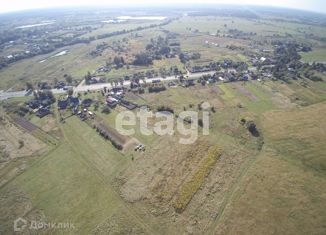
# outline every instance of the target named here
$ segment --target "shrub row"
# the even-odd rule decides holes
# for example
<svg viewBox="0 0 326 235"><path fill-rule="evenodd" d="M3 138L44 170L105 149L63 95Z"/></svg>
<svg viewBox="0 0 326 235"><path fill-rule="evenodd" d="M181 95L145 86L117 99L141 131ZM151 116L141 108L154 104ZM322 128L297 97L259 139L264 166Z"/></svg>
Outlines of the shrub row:
<svg viewBox="0 0 326 235"><path fill-rule="evenodd" d="M98 126L96 125L92 126L95 128L97 132L107 140L109 140L116 149L121 150L123 149L123 146L115 141L110 134L110 133L104 130Z"/></svg>

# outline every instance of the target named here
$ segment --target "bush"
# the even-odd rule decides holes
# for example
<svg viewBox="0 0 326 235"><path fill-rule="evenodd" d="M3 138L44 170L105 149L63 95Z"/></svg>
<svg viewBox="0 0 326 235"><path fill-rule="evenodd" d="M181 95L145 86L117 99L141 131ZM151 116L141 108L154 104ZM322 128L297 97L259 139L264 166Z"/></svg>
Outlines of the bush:
<svg viewBox="0 0 326 235"><path fill-rule="evenodd" d="M135 60L133 62L134 65L144 66L151 65L152 63L152 58L146 53L140 53L135 56Z"/></svg>
<svg viewBox="0 0 326 235"><path fill-rule="evenodd" d="M119 150L122 150L123 148L123 146L119 144L112 140L110 140L113 146Z"/></svg>
<svg viewBox="0 0 326 235"><path fill-rule="evenodd" d="M19 148L20 150L23 146L24 148L24 141L23 140L19 140L18 142L19 144Z"/></svg>
<svg viewBox="0 0 326 235"><path fill-rule="evenodd" d="M109 114L111 112L109 107L107 105L103 107L102 112L102 113Z"/></svg>
<svg viewBox="0 0 326 235"><path fill-rule="evenodd" d="M307 78L311 79L309 80L316 81L322 81L324 80L320 77L315 75Z"/></svg>
<svg viewBox="0 0 326 235"><path fill-rule="evenodd" d="M157 109L158 112L167 112L174 113L174 110L171 108L167 106L159 106Z"/></svg>
<svg viewBox="0 0 326 235"><path fill-rule="evenodd" d="M138 91L139 94L144 94L145 92L146 91L142 88L139 88Z"/></svg>
<svg viewBox="0 0 326 235"><path fill-rule="evenodd" d="M203 127L203 120L202 119L198 119L198 126Z"/></svg>
<svg viewBox="0 0 326 235"><path fill-rule="evenodd" d="M22 117L26 115L29 111L29 109L25 107L21 106L16 110L15 109L15 113L16 113L20 116Z"/></svg>
<svg viewBox="0 0 326 235"><path fill-rule="evenodd" d="M253 136L258 137L259 137L260 134L259 133L257 129L256 124L252 121L248 121L246 124L246 126L248 130Z"/></svg>
<svg viewBox="0 0 326 235"><path fill-rule="evenodd" d="M104 130L103 130L99 127L95 125L93 125L93 128L96 128L96 131L103 137L107 140L109 140L114 147L119 150L122 150L123 148L123 146L119 144L114 140L110 134L111 133L109 133Z"/></svg>
<svg viewBox="0 0 326 235"><path fill-rule="evenodd" d="M163 85L159 85L161 86L150 86L148 89L149 93L153 93L156 92L154 93L160 92L166 90L166 87Z"/></svg>

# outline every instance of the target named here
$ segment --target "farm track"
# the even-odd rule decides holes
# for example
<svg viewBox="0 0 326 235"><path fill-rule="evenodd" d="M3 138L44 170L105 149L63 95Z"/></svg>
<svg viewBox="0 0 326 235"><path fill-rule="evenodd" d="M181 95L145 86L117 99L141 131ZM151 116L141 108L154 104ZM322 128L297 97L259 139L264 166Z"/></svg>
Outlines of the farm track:
<svg viewBox="0 0 326 235"><path fill-rule="evenodd" d="M117 193L111 184L111 182L107 180L109 179L101 172L101 170L96 167L93 163L89 161L82 151L79 150L76 146L67 136L64 129L60 127L62 130L66 143L68 143L71 148L73 152L75 152L77 156L81 156L82 157L78 159L85 167L89 168L94 171L94 172L101 180L106 186L107 184L107 189L112 192L115 200L119 201L126 211L130 212L129 213L135 220L137 222L146 230L147 234L157 234L157 232L153 231L143 220L130 206L125 203L118 192ZM78 135L74 135L78 140L79 143L83 142L85 147L89 149L93 149L82 137ZM99 155L96 151L92 151L95 155L99 156Z"/></svg>

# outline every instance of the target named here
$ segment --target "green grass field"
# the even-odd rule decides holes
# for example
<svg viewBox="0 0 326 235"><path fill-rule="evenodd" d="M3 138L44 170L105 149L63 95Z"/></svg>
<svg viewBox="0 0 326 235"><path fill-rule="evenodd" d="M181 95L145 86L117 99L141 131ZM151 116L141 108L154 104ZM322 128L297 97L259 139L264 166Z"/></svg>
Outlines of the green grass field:
<svg viewBox="0 0 326 235"><path fill-rule="evenodd" d="M313 51L306 53L302 53L301 56L303 61L308 62L325 62L326 60L326 48L317 48L319 49L314 49Z"/></svg>
<svg viewBox="0 0 326 235"><path fill-rule="evenodd" d="M233 194L229 205L219 219L219 224L216 228L216 234L259 234L263 232L282 234L308 234L312 233L321 234L325 231L322 221L326 216L323 207L326 201L325 188L319 186L325 184L325 162L323 140L326 136L322 130L325 123L321 120L325 114L325 102L308 107L289 111L267 112L264 116L263 122L265 142L265 148L243 178L237 190Z"/></svg>
<svg viewBox="0 0 326 235"><path fill-rule="evenodd" d="M76 228L75 233L81 233L89 234L99 224L116 212L123 213L133 214L125 205L111 184L112 177L125 167L131 160L114 149L109 142L107 142L88 126L75 118L70 118L62 127L65 140L58 147L39 159L36 163L31 166L27 172L17 177L11 184L19 188L25 192L28 198L32 201L33 207L44 212L47 221L68 221L74 224ZM81 221L89 221L86 223L81 223ZM134 219L129 218L130 222Z"/></svg>

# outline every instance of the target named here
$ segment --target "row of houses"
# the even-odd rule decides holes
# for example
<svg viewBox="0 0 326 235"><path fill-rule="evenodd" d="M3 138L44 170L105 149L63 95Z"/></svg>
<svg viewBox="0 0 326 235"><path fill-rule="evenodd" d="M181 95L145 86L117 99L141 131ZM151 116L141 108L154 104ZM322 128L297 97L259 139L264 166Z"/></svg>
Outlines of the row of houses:
<svg viewBox="0 0 326 235"><path fill-rule="evenodd" d="M77 114L80 115L81 111L79 111L79 107L82 107L84 111L88 111L87 108L88 108L93 104L93 100L88 98L83 100L81 100L77 97L69 96L66 97L68 98L58 100L57 106L58 104L58 109L61 110L71 109L73 114ZM82 115L81 118L83 118Z"/></svg>
<svg viewBox="0 0 326 235"><path fill-rule="evenodd" d="M51 106L55 101L55 99L52 93L48 91L49 92L39 91L34 91L34 99L31 100L26 103L27 107L28 108L34 112L39 118L43 118L43 117L48 115L51 114Z"/></svg>
<svg viewBox="0 0 326 235"><path fill-rule="evenodd" d="M106 101L107 105L111 108L115 108L118 104L130 110L132 110L138 107L137 105L131 102L124 99L124 93L123 88L118 89L116 88L117 89L112 89L106 97Z"/></svg>

